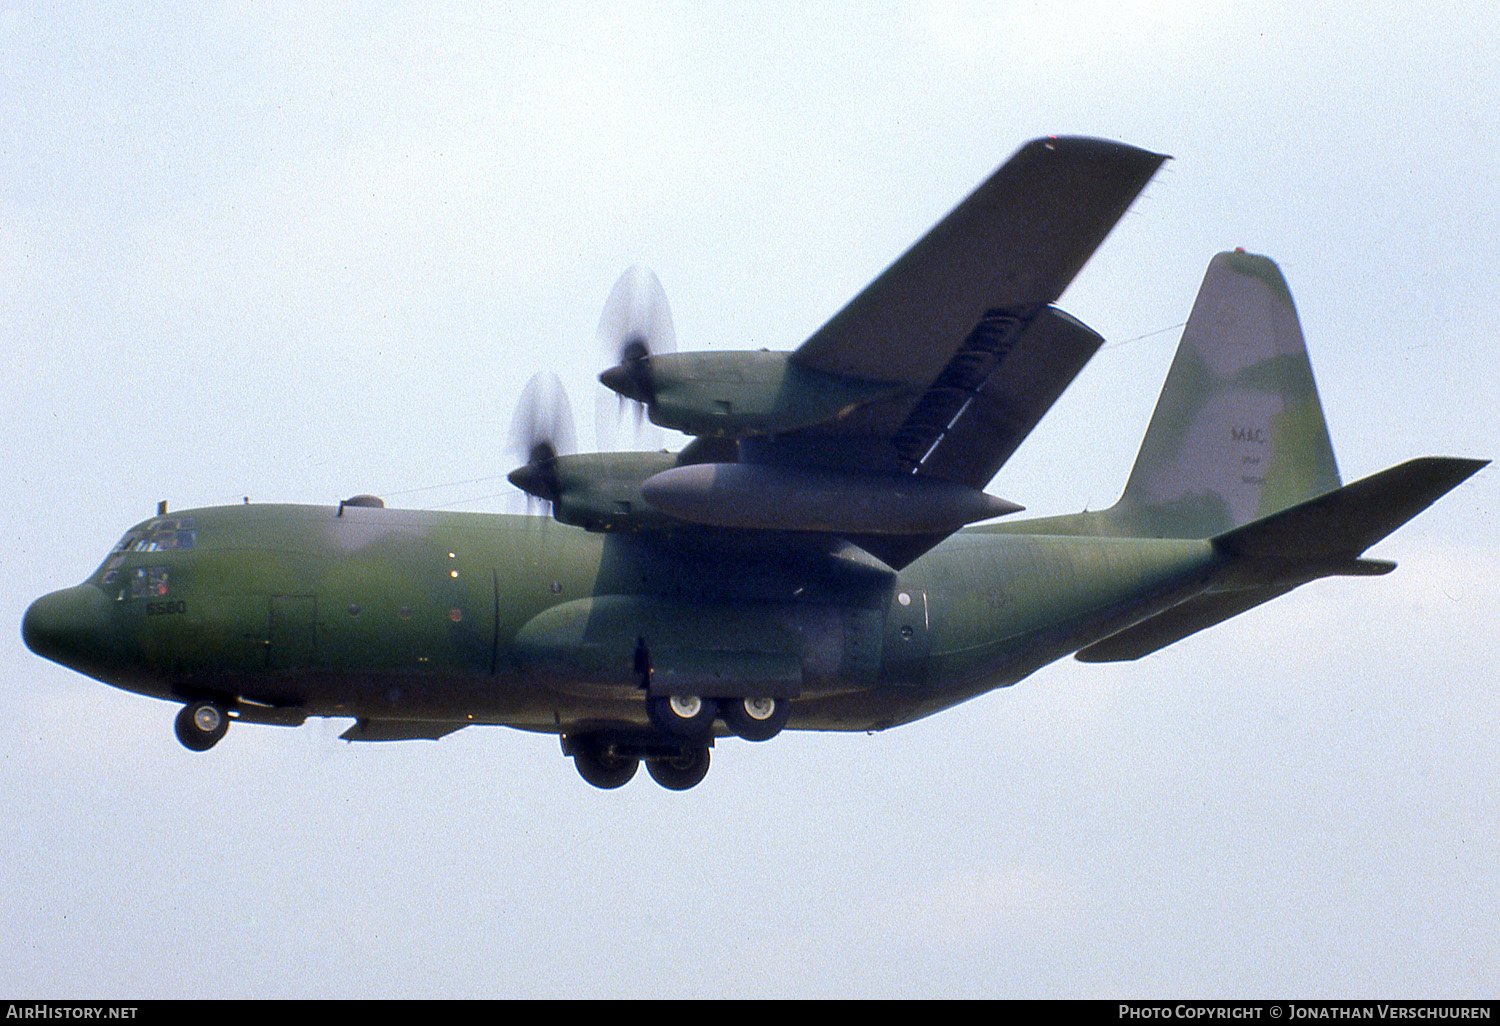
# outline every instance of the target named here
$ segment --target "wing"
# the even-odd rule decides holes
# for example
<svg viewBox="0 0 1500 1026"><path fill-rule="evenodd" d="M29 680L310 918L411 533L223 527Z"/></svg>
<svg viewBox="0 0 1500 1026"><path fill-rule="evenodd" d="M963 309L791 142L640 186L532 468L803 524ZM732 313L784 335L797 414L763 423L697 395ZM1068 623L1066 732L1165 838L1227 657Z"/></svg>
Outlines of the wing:
<svg viewBox="0 0 1500 1026"><path fill-rule="evenodd" d="M858 380L903 383L904 391L803 430L742 440L743 460L876 475L928 477L976 490L984 488L1103 343L1100 335L1052 305L1167 157L1118 143L1086 138L1055 138L1030 142L796 351L790 363L807 369ZM947 537L942 529L918 534L852 534L848 537L899 569Z"/></svg>
<svg viewBox="0 0 1500 1026"><path fill-rule="evenodd" d="M849 539L899 569L965 524L1020 508L981 491L1103 342L1097 334L1052 305L1166 157L1119 143L1083 138L1049 138L1028 143L795 352L636 353L599 377L605 385L646 406L652 421L699 437L684 453L568 455L511 480L545 479L556 518L598 530L676 530L688 524L749 532L801 532Z"/></svg>
<svg viewBox="0 0 1500 1026"><path fill-rule="evenodd" d="M1048 138L1028 143L797 350L794 363L841 376L882 381L900 380L922 389L934 381L989 310L1009 311L1027 318L1058 297L1167 157L1114 142L1083 138Z"/></svg>
<svg viewBox="0 0 1500 1026"><path fill-rule="evenodd" d="M899 396L865 405L838 419L751 445L751 459L854 468L879 473L918 473L981 488L990 480L1103 342L1096 333L1052 305L1167 157L1123 144L1088 138L1049 138L1028 143L790 357L795 366L860 380L902 383L908 387Z"/></svg>

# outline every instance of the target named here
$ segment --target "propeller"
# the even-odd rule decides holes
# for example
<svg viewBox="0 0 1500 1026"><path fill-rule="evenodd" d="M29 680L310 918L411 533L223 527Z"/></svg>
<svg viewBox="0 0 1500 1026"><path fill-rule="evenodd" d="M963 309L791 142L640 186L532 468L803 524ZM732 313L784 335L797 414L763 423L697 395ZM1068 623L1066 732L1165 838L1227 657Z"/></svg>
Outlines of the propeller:
<svg viewBox="0 0 1500 1026"><path fill-rule="evenodd" d="M546 512L557 499L560 491L556 462L557 457L572 453L575 448L575 432L572 411L560 379L553 373L539 372L529 380L521 395L511 424L510 449L526 462L506 476L511 483L528 494L528 512L533 500L540 500Z"/></svg>
<svg viewBox="0 0 1500 1026"><path fill-rule="evenodd" d="M606 359L613 364L598 377L601 382L617 394L616 419L620 418L626 401L634 403L636 428L639 432L647 405L654 401L656 390L650 364L651 356L675 352L676 343L668 300L657 276L642 264L626 269L612 288L599 321L598 337ZM606 434L603 421L607 415L600 406L596 408L601 438Z"/></svg>

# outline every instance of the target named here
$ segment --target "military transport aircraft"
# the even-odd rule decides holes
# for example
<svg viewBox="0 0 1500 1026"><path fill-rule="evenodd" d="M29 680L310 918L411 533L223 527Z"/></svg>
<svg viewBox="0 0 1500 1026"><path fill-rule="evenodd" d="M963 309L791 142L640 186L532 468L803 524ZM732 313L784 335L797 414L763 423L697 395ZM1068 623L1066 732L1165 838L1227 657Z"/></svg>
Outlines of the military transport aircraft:
<svg viewBox="0 0 1500 1026"><path fill-rule="evenodd" d="M131 529L85 583L41 597L26 611L22 634L33 652L118 687L182 704L175 732L190 750L211 749L234 721L295 726L310 716L353 717L349 741L438 738L471 724L498 724L556 735L586 781L604 789L626 784L643 760L658 784L684 790L702 780L716 739L768 740L782 730L878 730L915 720L1021 678L1069 653L1084 661L1134 660L1322 576L1385 574L1395 566L1363 552L1485 465L1485 461L1425 457L1342 486L1290 293L1275 263L1237 250L1212 259L1122 498L1104 511L966 527L1021 508L983 490L1103 341L1053 303L1166 158L1131 146L1082 137L1031 141L794 352L674 352L660 287L646 274L627 275L609 301L600 329L618 345L618 361L600 380L663 426L694 437L681 451L571 453L563 401L531 386L518 420L527 460L509 479L550 508L551 518L388 509L372 495L329 506L247 505L159 513Z"/></svg>

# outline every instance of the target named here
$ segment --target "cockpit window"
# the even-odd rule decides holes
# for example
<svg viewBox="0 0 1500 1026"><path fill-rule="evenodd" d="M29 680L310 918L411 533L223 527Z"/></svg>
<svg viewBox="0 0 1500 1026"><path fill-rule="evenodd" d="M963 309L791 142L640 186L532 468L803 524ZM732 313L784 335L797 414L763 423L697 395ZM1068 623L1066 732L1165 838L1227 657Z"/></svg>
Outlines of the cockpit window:
<svg viewBox="0 0 1500 1026"><path fill-rule="evenodd" d="M168 570L162 567L125 569L124 565L131 553L161 553L193 549L196 544L196 529L193 517L158 518L127 532L111 552L100 569L101 583L108 586L125 583L120 578L128 576L129 586L120 588L116 598L122 600L128 595L135 598L165 596L168 588Z"/></svg>
<svg viewBox="0 0 1500 1026"><path fill-rule="evenodd" d="M155 567L151 568L138 568L131 572L131 594L132 598L155 597L165 597L169 590L169 574L166 568Z"/></svg>
<svg viewBox="0 0 1500 1026"><path fill-rule="evenodd" d="M113 550L115 554L130 552L158 552L190 549L195 546L196 538L195 524L192 518L172 518L152 521L144 527L127 533Z"/></svg>

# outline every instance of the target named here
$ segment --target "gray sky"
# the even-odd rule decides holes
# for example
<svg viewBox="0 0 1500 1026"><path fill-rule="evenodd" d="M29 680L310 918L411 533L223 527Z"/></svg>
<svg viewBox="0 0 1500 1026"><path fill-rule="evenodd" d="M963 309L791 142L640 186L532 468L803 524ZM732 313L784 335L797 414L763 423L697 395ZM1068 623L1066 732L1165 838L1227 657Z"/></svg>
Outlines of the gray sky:
<svg viewBox="0 0 1500 1026"><path fill-rule="evenodd" d="M1208 258L1236 245L1277 258L1294 289L1345 481L1422 454L1492 457L1500 389L1492 326L1500 320L1500 22L1491 5L1145 3L1110 2L725 5L676 3L352 5L0 5L0 338L12 408L1 424L9 486L4 518L0 811L8 836L0 877L0 991L17 996L1493 996L1500 988L1499 631L1495 472L1484 472L1371 553L1402 564L1389 578L1324 581L1133 665L1053 665L1017 686L880 736L790 733L765 746L724 742L703 785L678 795L643 779L608 794L583 784L552 738L478 727L436 743L345 746L339 720L286 730L242 725L205 757L173 739L173 706L111 690L30 655L17 628L31 598L82 579L126 527L155 510L252 500L326 502L370 490L396 504L504 511L512 404L534 370L561 373L590 437L599 309L621 269L645 261L664 282L682 348L793 348L1029 137L1103 135L1174 155L1059 304L1111 340L993 485L1037 514L1105 506L1118 495Z"/></svg>

